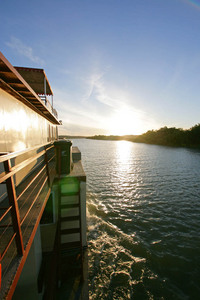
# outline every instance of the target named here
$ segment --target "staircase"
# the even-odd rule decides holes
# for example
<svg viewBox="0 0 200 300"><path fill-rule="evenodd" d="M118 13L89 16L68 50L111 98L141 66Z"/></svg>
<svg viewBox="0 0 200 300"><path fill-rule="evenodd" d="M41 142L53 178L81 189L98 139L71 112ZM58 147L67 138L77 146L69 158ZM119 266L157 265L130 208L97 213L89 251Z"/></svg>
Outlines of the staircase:
<svg viewBox="0 0 200 300"><path fill-rule="evenodd" d="M82 239L81 216L80 189L80 182L76 178L72 177L65 177L61 183L59 187L59 193L60 193L58 210L59 214L59 263L60 268L59 275L61 282L68 280L72 276L76 277L80 277L81 281L83 278L83 254Z"/></svg>

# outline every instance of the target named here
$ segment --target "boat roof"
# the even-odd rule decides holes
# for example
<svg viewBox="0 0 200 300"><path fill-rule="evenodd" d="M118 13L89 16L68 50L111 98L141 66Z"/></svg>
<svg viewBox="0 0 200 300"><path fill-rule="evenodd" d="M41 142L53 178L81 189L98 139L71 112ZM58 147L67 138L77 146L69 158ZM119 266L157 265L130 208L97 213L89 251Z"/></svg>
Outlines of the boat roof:
<svg viewBox="0 0 200 300"><path fill-rule="evenodd" d="M37 94L44 95L44 94L49 95L53 95L51 88L46 75L44 69L33 68L21 67L16 67L16 66L14 67L26 81L32 88ZM46 92L45 94L44 86L46 80Z"/></svg>
<svg viewBox="0 0 200 300"><path fill-rule="evenodd" d="M60 124L56 116L52 113L51 109L46 106L37 94L44 94L44 79L46 79L47 93L49 95L53 95L53 94L48 81L45 73L43 69L24 68L18 67L13 67L10 62L6 59L0 51L0 88L1 88L22 102L36 112L44 117L52 123L59 125ZM37 92L42 91L41 87L41 81L43 81L43 92ZM31 75L33 75L33 80L31 79ZM40 83L38 82L40 78Z"/></svg>

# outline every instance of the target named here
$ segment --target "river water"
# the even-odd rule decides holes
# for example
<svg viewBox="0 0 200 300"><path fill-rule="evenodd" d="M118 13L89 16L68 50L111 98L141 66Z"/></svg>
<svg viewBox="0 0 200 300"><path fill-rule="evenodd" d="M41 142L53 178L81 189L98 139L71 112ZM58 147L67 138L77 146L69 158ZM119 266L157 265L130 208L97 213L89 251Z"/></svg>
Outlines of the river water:
<svg viewBox="0 0 200 300"><path fill-rule="evenodd" d="M87 177L87 205L89 260L89 287L91 300L109 299L200 299L200 151L190 149L165 147L153 145L148 145L123 141L103 141L80 139L74 139L72 144L79 147L82 154L82 161Z"/></svg>

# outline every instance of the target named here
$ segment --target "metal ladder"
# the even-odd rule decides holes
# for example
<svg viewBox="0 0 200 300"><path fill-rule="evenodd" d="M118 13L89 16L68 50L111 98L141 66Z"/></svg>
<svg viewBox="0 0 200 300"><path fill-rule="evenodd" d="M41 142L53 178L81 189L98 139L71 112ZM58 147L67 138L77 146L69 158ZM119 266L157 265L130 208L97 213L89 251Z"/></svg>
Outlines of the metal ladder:
<svg viewBox="0 0 200 300"><path fill-rule="evenodd" d="M76 272L80 273L82 282L83 278L83 257L82 234L81 211L80 183L80 182L74 184L72 176L71 180L69 177L67 183L63 189L62 183L59 187L58 215L58 219L59 221L58 225L59 235L59 277L62 282L64 274L68 267L69 271L72 267L72 273Z"/></svg>

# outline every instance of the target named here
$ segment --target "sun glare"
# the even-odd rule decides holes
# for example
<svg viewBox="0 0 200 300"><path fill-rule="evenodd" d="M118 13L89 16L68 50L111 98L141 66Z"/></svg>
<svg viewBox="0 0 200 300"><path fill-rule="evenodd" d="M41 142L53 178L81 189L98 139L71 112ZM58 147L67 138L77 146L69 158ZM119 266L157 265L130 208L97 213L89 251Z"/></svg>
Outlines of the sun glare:
<svg viewBox="0 0 200 300"><path fill-rule="evenodd" d="M108 132L111 135L130 135L139 134L143 133L143 126L140 114L126 107L121 109L117 110L113 116L111 116L107 126Z"/></svg>
<svg viewBox="0 0 200 300"><path fill-rule="evenodd" d="M130 157L131 149L132 144L126 141L117 141L116 146L116 155L118 159L118 162L121 163L125 164L129 161Z"/></svg>

